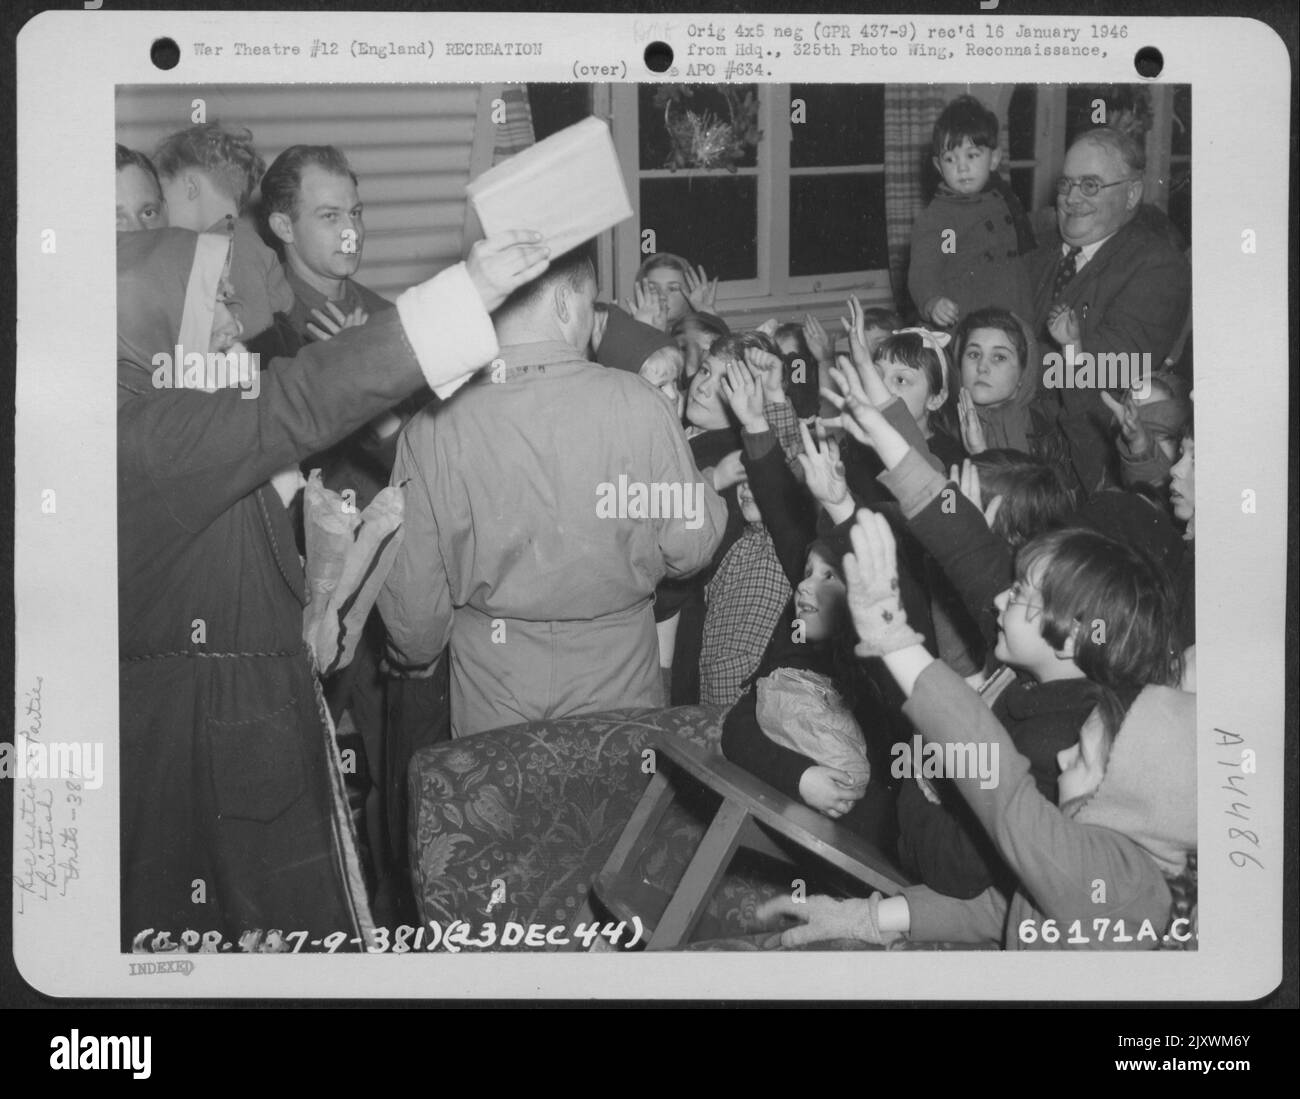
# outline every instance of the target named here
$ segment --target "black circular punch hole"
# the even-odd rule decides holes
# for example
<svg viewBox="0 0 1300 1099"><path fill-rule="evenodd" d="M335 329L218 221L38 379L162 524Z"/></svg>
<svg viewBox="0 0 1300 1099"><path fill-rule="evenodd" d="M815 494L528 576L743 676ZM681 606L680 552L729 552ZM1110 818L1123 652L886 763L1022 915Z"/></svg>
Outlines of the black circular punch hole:
<svg viewBox="0 0 1300 1099"><path fill-rule="evenodd" d="M1153 79L1159 76L1163 69L1164 63L1161 51L1155 47L1147 46L1137 50L1134 60L1136 70L1142 78Z"/></svg>
<svg viewBox="0 0 1300 1099"><path fill-rule="evenodd" d="M173 69L178 65L180 57L180 48L174 40L168 37L162 37L154 41L150 48L150 58L155 67L164 71Z"/></svg>
<svg viewBox="0 0 1300 1099"><path fill-rule="evenodd" d="M671 67L674 55L671 46L661 41L656 41L649 44L644 51L644 61L649 70L656 73L663 73Z"/></svg>

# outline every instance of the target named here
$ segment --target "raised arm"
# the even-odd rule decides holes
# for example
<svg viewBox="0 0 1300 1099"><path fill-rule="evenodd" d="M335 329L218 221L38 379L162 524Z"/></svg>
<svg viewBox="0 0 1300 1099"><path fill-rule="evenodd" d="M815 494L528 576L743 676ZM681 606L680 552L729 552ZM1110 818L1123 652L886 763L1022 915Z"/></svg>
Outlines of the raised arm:
<svg viewBox="0 0 1300 1099"><path fill-rule="evenodd" d="M803 579L807 545L815 537L816 514L809 498L791 471L766 419L764 395L757 377L741 365L730 363L721 385L722 392L741 425L744 450L742 459L755 501L773 541L777 556L793 588Z"/></svg>
<svg viewBox="0 0 1300 1099"><path fill-rule="evenodd" d="M691 576L708 566L724 536L728 520L727 505L705 475L697 468L692 452L671 407L656 395L651 414L655 421L652 430L652 479L659 484L671 486L681 485L683 506L682 515L666 515L656 521L659 547L670 578Z"/></svg>
<svg viewBox="0 0 1300 1099"><path fill-rule="evenodd" d="M449 394L496 353L497 345L489 313L515 287L541 273L550 261L537 233L508 233L479 242L469 260L404 293L392 314L301 351L252 376L258 388L205 393L186 389L146 394L122 404L119 411L119 481L123 494L156 493L174 521L184 529L196 532L282 469L337 442L427 382L437 391Z"/></svg>

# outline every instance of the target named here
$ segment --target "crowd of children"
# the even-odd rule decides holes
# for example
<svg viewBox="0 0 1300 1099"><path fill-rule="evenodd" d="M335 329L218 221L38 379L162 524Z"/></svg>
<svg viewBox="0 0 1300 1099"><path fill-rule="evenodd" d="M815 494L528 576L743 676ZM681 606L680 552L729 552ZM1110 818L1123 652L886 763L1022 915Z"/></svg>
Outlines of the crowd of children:
<svg viewBox="0 0 1300 1099"><path fill-rule="evenodd" d="M644 260L629 301L599 305L589 354L604 367L638 373L676 408L697 469L728 504L727 530L703 571L661 583L655 599L661 670L671 703L723 707L722 753L779 791L859 833L918 883L895 897L772 903L763 915L797 917L783 939L789 945L825 939L995 941L1007 947L1168 947L1196 844L1194 703L1194 455L1190 385L1184 372L1156 371L1129 392L1101 393L1113 419L1107 452L1081 454L1044 379L1044 348L1055 347L1056 318L1037 331L1026 257L1036 244L1028 218L998 170L998 120L976 99L963 95L936 122L932 154L942 182L913 227L907 307L849 299L840 339L812 315L737 331L704 267L662 252ZM225 227L234 235L228 296L243 307L243 335L255 338L291 305L279 262L251 228L237 229L262 168L248 140L200 126L163 142L154 161L118 146L118 231ZM993 749L997 775L899 773L899 748L918 734L934 743Z"/></svg>
<svg viewBox="0 0 1300 1099"><path fill-rule="evenodd" d="M1036 334L1026 258L1036 242L1027 217L997 169L997 120L968 95L948 106L935 125L934 159L943 182L913 227L908 288L917 322L908 328L892 308L847 302L843 356L817 318L775 323L738 340L715 314L705 272L674 256L659 254L643 263L629 309L640 322L671 332L682 348L687 422L703 441L696 458L741 515L701 580L702 624L683 614L665 662L673 666L674 702L726 705L722 752L779 790L852 828L887 852L919 886L894 899L771 906L807 923L786 934L789 944L837 937L995 940L1016 948L1049 918L1077 931L1069 946L1168 946L1172 899L1186 897L1184 876L1195 850L1193 685L1192 434L1189 381L1165 369L1152 372L1129 392L1100 393L1115 422L1108 453L1078 456L1043 380L1044 347L1059 348L1051 323ZM885 617L906 631L913 666L900 676L891 653L871 651L856 611L849 541L855 516L895 580ZM895 777L890 753L917 731L939 742L999 744L1001 768L992 794L973 776ZM1094 936L1091 921L1101 915L1129 920L1130 935ZM914 666L935 658L945 671L922 676ZM835 404L841 415L817 417L821 400ZM809 376L823 391L809 400Z"/></svg>

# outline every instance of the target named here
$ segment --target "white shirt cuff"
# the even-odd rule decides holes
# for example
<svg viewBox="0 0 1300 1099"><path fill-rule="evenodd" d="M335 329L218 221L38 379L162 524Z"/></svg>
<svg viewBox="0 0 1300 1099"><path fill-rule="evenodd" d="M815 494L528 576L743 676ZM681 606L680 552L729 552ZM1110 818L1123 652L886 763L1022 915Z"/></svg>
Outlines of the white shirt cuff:
<svg viewBox="0 0 1300 1099"><path fill-rule="evenodd" d="M494 328L463 263L458 263L428 280L403 292L397 299L396 306L403 328L429 386L441 398L445 398L466 382L472 374L489 362L499 350Z"/></svg>

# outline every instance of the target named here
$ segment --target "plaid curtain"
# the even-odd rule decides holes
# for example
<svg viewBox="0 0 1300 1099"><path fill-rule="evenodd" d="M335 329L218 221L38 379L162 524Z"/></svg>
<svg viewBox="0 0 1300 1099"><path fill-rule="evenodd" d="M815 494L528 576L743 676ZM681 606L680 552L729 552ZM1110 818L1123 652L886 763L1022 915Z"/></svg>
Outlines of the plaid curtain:
<svg viewBox="0 0 1300 1099"><path fill-rule="evenodd" d="M505 105L506 122L495 127L496 140L491 164L495 165L535 143L535 138L526 87L522 85L507 85L502 87L501 96Z"/></svg>
<svg viewBox="0 0 1300 1099"><path fill-rule="evenodd" d="M946 104L943 89L933 85L890 84L886 88L884 106L885 134L885 189L886 225L891 277L895 301L905 316L913 311L906 291L910 236L913 220L931 198L925 183L934 176L928 169L934 122Z"/></svg>

